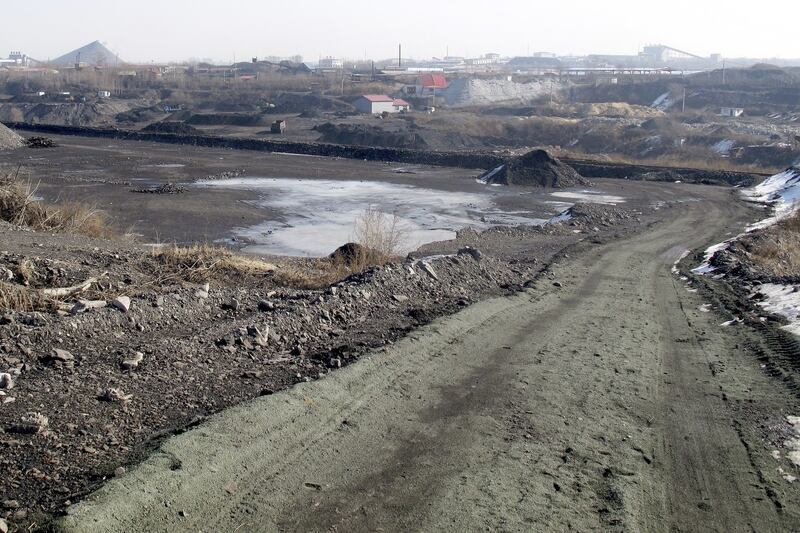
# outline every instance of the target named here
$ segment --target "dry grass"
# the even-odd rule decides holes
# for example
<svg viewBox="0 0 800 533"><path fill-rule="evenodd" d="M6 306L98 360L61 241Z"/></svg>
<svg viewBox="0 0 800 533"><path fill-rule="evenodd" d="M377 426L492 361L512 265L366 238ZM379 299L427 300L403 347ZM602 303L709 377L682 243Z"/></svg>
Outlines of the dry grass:
<svg viewBox="0 0 800 533"><path fill-rule="evenodd" d="M407 232L396 215L388 215L373 207L369 207L355 220L354 241L362 247L360 255L364 256L356 258L362 267L383 264L400 254L407 241ZM351 266L359 267L359 263Z"/></svg>
<svg viewBox="0 0 800 533"><path fill-rule="evenodd" d="M23 312L41 311L50 312L54 310L56 302L42 296L40 292L28 288L17 284L0 282L0 312L10 311Z"/></svg>
<svg viewBox="0 0 800 533"><path fill-rule="evenodd" d="M399 256L407 241L407 233L397 216L386 214L370 206L357 218L354 225L353 240L358 246L351 248L349 255L339 254L329 258L299 262L292 265L283 265L275 272L275 281L281 285L303 289L318 289L327 287L350 276L364 271L372 267L383 265Z"/></svg>
<svg viewBox="0 0 800 533"><path fill-rule="evenodd" d="M96 238L112 238L116 235L102 212L76 203L68 203L55 206L36 200L36 187L29 182L24 182L18 178L18 173L8 173L0 176L0 219L19 226L25 226L37 231L70 232Z"/></svg>
<svg viewBox="0 0 800 533"><path fill-rule="evenodd" d="M268 263L257 258L235 253L226 248L205 244L198 244L184 247L175 245L161 246L154 249L152 253L152 258L158 265L158 271L162 282L169 279L182 280L193 282L203 282L222 277L249 276L262 276L276 269L275 265Z"/></svg>
<svg viewBox="0 0 800 533"><path fill-rule="evenodd" d="M25 288L19 285L2 282L0 282L0 311L14 311L25 312L34 310L33 293Z"/></svg>
<svg viewBox="0 0 800 533"><path fill-rule="evenodd" d="M35 268L33 264L30 260L25 259L19 263L16 269L16 274L23 284L23 285L27 286L31 284L34 280L35 276Z"/></svg>
<svg viewBox="0 0 800 533"><path fill-rule="evenodd" d="M785 219L758 235L750 251L753 263L759 268L776 277L795 279L800 278L800 211Z"/></svg>

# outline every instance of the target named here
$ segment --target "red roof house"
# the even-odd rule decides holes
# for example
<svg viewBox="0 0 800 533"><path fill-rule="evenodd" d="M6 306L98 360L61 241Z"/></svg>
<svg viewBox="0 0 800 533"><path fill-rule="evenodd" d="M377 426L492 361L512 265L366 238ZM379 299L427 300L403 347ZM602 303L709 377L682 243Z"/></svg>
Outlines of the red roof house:
<svg viewBox="0 0 800 533"><path fill-rule="evenodd" d="M434 74L424 74L419 77L418 85L424 90L445 89L449 86L446 77L441 74Z"/></svg>

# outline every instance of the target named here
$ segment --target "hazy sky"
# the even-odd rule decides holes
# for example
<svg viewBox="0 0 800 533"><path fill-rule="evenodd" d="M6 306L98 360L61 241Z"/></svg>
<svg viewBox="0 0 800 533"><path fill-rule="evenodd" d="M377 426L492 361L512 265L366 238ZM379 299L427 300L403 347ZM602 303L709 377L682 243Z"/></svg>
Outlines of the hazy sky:
<svg viewBox="0 0 800 533"><path fill-rule="evenodd" d="M563 54L610 53L636 53L643 44L663 43L701 55L720 53L727 56L800 58L800 39L796 38L800 11L799 0L766 0L758 2L739 0L607 0L556 0L549 2L513 0L469 0L451 1L421 0L386 1L368 0L126 0L82 0L78 3L59 0L40 0L7 5L0 16L0 55L16 49L38 59L54 58L96 39L105 42L126 61L141 62L207 58L223 61L246 59L254 56L302 54L307 61L326 55L351 58L384 58L396 56L398 43L403 42L405 56L419 58L445 55L448 48L451 55L476 56L490 51L513 56L542 50Z"/></svg>

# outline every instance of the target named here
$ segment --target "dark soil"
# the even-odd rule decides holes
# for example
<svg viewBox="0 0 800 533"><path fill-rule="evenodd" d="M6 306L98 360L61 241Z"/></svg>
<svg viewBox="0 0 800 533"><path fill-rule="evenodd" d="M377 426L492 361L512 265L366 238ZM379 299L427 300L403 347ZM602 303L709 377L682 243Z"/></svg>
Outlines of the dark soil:
<svg viewBox="0 0 800 533"><path fill-rule="evenodd" d="M381 126L346 124L334 124L329 122L316 126L314 129L322 134L320 142L365 146L380 146L402 148L424 148L428 145L420 134L402 129L395 131L388 131Z"/></svg>
<svg viewBox="0 0 800 533"><path fill-rule="evenodd" d="M178 134L190 135L199 134L200 131L187 123L174 121L166 121L164 122L157 122L149 125L142 129L142 131L147 132L161 133Z"/></svg>

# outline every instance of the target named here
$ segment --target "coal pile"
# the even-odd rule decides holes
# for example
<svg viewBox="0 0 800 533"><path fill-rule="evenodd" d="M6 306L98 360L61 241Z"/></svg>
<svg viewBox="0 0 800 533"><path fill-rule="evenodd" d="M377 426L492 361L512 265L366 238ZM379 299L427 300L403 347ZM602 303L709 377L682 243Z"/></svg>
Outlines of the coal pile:
<svg viewBox="0 0 800 533"><path fill-rule="evenodd" d="M196 128L183 122L167 121L169 122L159 122L151 124L141 130L144 132L189 135L194 135L202 133Z"/></svg>
<svg viewBox="0 0 800 533"><path fill-rule="evenodd" d="M591 183L580 175L575 169L552 156L545 150L533 150L521 156L508 160L502 165L481 176L480 180L488 184L493 184L540 187L565 188L590 185Z"/></svg>
<svg viewBox="0 0 800 533"><path fill-rule="evenodd" d="M139 193L152 194L180 194L186 191L186 187L172 183L167 183L161 186L146 188L132 189L131 192Z"/></svg>
<svg viewBox="0 0 800 533"><path fill-rule="evenodd" d="M46 137L38 136L34 136L29 138L25 141L25 145L30 148L53 148L57 146L54 140Z"/></svg>

